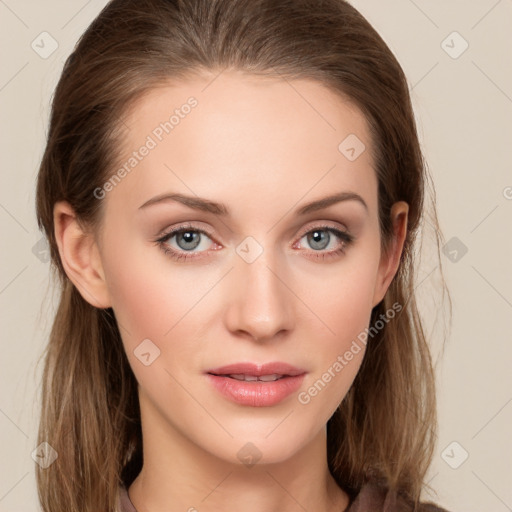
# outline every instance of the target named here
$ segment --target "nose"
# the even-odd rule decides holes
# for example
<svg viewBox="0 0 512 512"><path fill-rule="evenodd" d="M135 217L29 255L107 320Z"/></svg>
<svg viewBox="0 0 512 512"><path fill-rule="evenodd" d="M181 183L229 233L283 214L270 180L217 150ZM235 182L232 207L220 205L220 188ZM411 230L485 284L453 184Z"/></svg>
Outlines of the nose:
<svg viewBox="0 0 512 512"><path fill-rule="evenodd" d="M293 329L295 323L294 308L294 297L284 265L278 265L275 258L271 256L270 251L265 250L254 262L248 263L241 258L235 262L235 268L230 273L225 292L227 297L228 305L225 311L225 322L228 330L235 335L261 342L275 340L277 336L282 336Z"/></svg>

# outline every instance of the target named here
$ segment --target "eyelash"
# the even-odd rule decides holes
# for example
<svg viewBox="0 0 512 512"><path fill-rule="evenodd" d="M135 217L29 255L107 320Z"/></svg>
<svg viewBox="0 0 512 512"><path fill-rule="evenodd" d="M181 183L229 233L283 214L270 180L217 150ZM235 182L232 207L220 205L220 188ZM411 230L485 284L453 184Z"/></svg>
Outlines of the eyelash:
<svg viewBox="0 0 512 512"><path fill-rule="evenodd" d="M203 257L202 256L188 254L184 251L177 251L169 247L167 243L174 235L186 232L194 232L203 234L210 238L212 237L207 231L190 225L182 225L167 232L154 241L163 251L167 255L176 261L191 260ZM345 250L354 242L354 237L348 233L328 225L319 225L307 231L300 236L298 240L311 233L317 231L327 231L334 234L341 239L341 246L337 249L326 252L320 251L312 251L315 253L314 258L324 260L334 258L345 253Z"/></svg>

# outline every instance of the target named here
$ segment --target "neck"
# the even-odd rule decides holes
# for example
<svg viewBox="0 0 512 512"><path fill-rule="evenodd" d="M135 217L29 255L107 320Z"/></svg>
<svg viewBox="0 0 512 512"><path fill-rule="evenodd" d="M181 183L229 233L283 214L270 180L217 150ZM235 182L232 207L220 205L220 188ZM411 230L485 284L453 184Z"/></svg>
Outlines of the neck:
<svg viewBox="0 0 512 512"><path fill-rule="evenodd" d="M326 430L322 429L308 444L287 459L276 463L247 465L226 461L207 452L175 429L167 422L159 422L155 416L143 424L144 463L141 471L128 490L130 499L138 512L177 512L203 510L214 511L235 510L239 509L245 512L291 512L299 509L306 510L344 511L349 503L349 497L336 483L327 467ZM144 432L144 425L152 425L152 433Z"/></svg>

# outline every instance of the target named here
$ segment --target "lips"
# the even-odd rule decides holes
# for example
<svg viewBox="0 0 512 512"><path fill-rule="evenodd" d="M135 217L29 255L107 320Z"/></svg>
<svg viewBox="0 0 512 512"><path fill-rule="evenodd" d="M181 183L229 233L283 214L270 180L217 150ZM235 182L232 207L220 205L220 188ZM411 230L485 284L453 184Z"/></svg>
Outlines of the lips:
<svg viewBox="0 0 512 512"><path fill-rule="evenodd" d="M250 381L258 381L268 382L278 380L284 377L284 375L273 374L267 375L255 376L257 375L239 374L231 374L226 376L238 380L251 382Z"/></svg>
<svg viewBox="0 0 512 512"><path fill-rule="evenodd" d="M276 405L298 389L302 384L306 371L288 364L280 362L274 362L261 365L250 363L238 363L208 370L206 373L209 381L213 386L217 390L226 398L241 405L259 407Z"/></svg>
<svg viewBox="0 0 512 512"><path fill-rule="evenodd" d="M305 373L305 370L298 368L286 363L280 362L271 362L260 365L252 363L237 363L208 370L206 373L219 376L229 376L233 378L240 378L241 376L252 377L256 377L260 380L265 380L258 378L263 377L276 376L281 379L284 376L296 376ZM267 379L271 381L276 379Z"/></svg>

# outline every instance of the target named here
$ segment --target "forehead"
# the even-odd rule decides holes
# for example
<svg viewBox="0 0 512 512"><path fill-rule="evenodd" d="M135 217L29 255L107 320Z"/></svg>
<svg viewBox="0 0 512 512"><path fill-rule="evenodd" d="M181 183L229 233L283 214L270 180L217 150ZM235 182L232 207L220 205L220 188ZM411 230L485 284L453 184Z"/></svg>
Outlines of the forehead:
<svg viewBox="0 0 512 512"><path fill-rule="evenodd" d="M287 79L256 76L237 71L225 70L219 73L198 75L152 89L132 104L124 119L125 130L117 168L123 166L128 171L108 198L139 206L153 195L170 191L187 193L261 209L277 200L285 206L295 204L302 198L311 200L327 193L348 190L364 195L371 209L376 199L376 181L371 154L371 144L367 122L359 109L317 81L306 79Z"/></svg>

